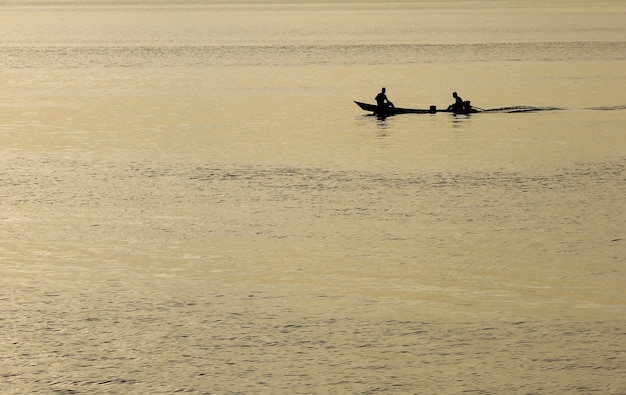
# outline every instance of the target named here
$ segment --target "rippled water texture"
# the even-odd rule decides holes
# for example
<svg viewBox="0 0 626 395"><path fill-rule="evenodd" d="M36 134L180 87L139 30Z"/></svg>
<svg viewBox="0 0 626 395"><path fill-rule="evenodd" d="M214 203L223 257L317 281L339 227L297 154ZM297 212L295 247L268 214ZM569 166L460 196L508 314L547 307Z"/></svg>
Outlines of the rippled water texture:
<svg viewBox="0 0 626 395"><path fill-rule="evenodd" d="M0 332L0 394L234 394L411 393L422 394L626 394L625 319L626 252L625 49L624 2L439 2L225 5L196 2L172 4L0 1ZM352 100L370 102L383 85L396 106L412 108L446 107L454 90L480 108L501 110L469 115L409 114L379 119L360 110Z"/></svg>

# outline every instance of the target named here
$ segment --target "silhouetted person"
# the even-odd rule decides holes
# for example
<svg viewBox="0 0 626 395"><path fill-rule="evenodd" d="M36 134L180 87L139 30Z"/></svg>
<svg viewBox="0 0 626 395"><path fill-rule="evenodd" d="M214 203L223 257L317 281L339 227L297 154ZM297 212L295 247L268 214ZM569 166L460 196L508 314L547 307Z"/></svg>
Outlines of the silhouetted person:
<svg viewBox="0 0 626 395"><path fill-rule="evenodd" d="M458 96L457 92L452 92L452 96L455 100L455 102L448 107L448 110L451 110L458 113L464 111L464 104L463 99L459 96Z"/></svg>
<svg viewBox="0 0 626 395"><path fill-rule="evenodd" d="M448 108L448 111L452 111L456 113L464 114L468 114L472 112L472 107L470 101L463 101L463 99L459 96L458 96L457 92L453 92L452 96L455 100L455 103L451 104Z"/></svg>
<svg viewBox="0 0 626 395"><path fill-rule="evenodd" d="M393 103L389 101L386 95L386 89L384 86L381 91L375 98L377 104L378 110L379 111L377 111L379 115L387 115L389 112L389 108L393 108Z"/></svg>

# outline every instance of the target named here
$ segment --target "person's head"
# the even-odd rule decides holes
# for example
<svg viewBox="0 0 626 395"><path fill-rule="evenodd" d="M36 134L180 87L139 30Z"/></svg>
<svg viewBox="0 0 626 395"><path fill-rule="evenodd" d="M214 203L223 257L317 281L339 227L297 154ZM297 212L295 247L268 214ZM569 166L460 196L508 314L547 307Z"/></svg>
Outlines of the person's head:
<svg viewBox="0 0 626 395"><path fill-rule="evenodd" d="M453 98L456 98L458 96L457 93L458 92L453 92L452 95Z"/></svg>
<svg viewBox="0 0 626 395"><path fill-rule="evenodd" d="M383 92L381 93L385 93L386 92L386 88L384 86L381 91Z"/></svg>

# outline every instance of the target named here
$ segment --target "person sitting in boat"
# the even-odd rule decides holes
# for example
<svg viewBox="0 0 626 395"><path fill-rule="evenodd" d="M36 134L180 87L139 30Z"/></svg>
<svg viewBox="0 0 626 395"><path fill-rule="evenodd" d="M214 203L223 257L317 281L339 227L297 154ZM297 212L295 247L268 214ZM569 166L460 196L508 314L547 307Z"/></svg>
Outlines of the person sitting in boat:
<svg viewBox="0 0 626 395"><path fill-rule="evenodd" d="M389 101L386 95L386 89L384 86L381 91L375 98L379 111L379 113L383 114L387 113L389 108L393 108L394 107L393 103Z"/></svg>
<svg viewBox="0 0 626 395"><path fill-rule="evenodd" d="M456 113L467 113L471 112L471 105L469 101L463 101L463 99L459 96L458 96L457 92L452 92L452 96L455 100L455 102L448 107L448 111L452 111Z"/></svg>

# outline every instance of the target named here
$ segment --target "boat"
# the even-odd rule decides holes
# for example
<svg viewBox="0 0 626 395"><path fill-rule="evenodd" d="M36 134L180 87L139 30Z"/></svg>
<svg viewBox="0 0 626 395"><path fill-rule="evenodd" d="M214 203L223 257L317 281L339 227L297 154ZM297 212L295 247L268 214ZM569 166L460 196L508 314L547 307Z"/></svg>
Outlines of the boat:
<svg viewBox="0 0 626 395"><path fill-rule="evenodd" d="M478 109L469 105L461 111L456 111L452 109L437 109L436 106L431 105L428 109L418 109L404 108L392 106L386 107L383 109L384 113L380 114L381 111L377 105L354 101L360 108L366 111L371 111L374 115L383 116L389 116L399 114L433 114L441 112L445 113L464 114L482 112L483 110Z"/></svg>

